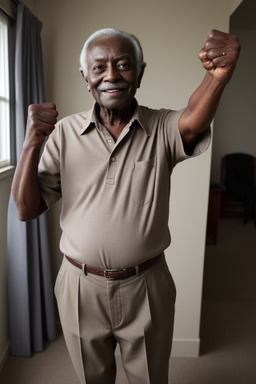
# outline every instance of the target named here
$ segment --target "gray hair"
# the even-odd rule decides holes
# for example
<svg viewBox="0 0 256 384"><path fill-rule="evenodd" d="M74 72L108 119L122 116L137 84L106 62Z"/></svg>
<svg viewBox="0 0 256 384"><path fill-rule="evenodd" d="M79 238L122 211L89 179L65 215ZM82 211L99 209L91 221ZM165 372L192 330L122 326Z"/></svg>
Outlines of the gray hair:
<svg viewBox="0 0 256 384"><path fill-rule="evenodd" d="M133 46L135 51L136 63L137 72L139 77L141 72L144 68L146 64L143 60L143 53L141 45L138 39L133 35L126 32L115 29L110 28L106 28L97 31L92 34L86 41L82 49L80 56L80 70L85 77L87 74L87 53L90 46L93 42L102 38L109 37L116 37L123 38L129 41Z"/></svg>

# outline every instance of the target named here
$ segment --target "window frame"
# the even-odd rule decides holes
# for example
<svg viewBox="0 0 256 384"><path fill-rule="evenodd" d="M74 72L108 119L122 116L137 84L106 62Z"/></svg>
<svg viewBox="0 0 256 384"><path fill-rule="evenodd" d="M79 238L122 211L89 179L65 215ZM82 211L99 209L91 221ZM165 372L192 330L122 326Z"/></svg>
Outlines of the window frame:
<svg viewBox="0 0 256 384"><path fill-rule="evenodd" d="M7 69L8 73L8 99L9 109L8 113L9 125L9 132L7 133L8 137L7 141L9 149L8 150L8 157L0 161L0 172L2 172L6 169L8 169L16 164L15 135L15 78L14 80L15 72L15 43L16 25L15 21L4 12L0 11L0 15L1 19L6 23L7 27L7 51L8 49L7 57L8 65ZM0 132L0 138L2 138L2 134Z"/></svg>

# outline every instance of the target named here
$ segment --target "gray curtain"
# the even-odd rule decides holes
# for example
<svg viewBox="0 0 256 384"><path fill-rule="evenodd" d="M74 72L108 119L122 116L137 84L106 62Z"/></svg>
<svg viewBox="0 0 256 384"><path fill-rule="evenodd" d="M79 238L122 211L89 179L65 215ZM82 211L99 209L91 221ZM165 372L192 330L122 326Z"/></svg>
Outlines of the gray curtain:
<svg viewBox="0 0 256 384"><path fill-rule="evenodd" d="M37 219L26 222L20 222L17 217L16 208L12 196L10 196L8 211L7 245L8 261L9 307L11 342L11 354L18 356L30 356L34 352L43 351L45 339L55 340L55 323L53 290L51 274L46 218L44 214ZM33 103L44 102L41 39L40 35L42 26L40 22L24 4L19 4L17 11L15 66L16 117L16 156L19 160L24 140L28 106Z"/></svg>

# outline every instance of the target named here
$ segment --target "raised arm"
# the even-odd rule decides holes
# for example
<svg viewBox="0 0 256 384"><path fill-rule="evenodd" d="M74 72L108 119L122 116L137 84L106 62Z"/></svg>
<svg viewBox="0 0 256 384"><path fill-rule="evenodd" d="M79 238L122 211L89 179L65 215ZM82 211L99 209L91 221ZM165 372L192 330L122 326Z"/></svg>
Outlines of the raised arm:
<svg viewBox="0 0 256 384"><path fill-rule="evenodd" d="M35 218L48 208L45 203L41 196L38 181L38 164L40 151L46 137L53 131L57 116L56 106L52 103L45 103L43 104L34 104L29 107L25 138L22 153L16 169L12 185L12 192L17 209L19 219L23 221Z"/></svg>
<svg viewBox="0 0 256 384"><path fill-rule="evenodd" d="M215 114L223 91L226 85L230 80L235 69L239 54L241 48L237 36L214 30L212 30L208 35L205 41L204 46L198 54L203 66L207 71L201 84L192 95L189 100L188 105L181 117L179 123L179 128L184 142L187 147L191 146L198 136L208 128Z"/></svg>

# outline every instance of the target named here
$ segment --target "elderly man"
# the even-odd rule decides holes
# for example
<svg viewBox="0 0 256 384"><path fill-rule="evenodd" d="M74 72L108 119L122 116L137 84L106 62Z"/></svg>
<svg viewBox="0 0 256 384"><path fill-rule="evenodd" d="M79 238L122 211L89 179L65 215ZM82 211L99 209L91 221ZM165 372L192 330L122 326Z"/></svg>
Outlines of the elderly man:
<svg viewBox="0 0 256 384"><path fill-rule="evenodd" d="M170 176L175 165L186 158L199 155L207 149L210 139L210 125L225 86L231 78L239 55L240 45L235 36L214 30L210 32L198 56L207 72L201 84L191 97L186 108L179 111L150 109L139 105L134 97L140 85L145 67L140 43L134 36L116 30L108 29L97 31L87 40L81 54L81 72L95 101L93 108L89 111L66 117L56 124L57 113L55 105L51 103L30 106L28 116L27 131L22 154L14 177L13 194L21 220L33 219L49 208L62 197L62 208L60 220L62 231L60 247L64 255L63 262L56 281L55 289L62 326L69 353L81 383L114 384L116 372L114 353L117 342L120 347L123 365L130 383L164 384L168 383L168 368L172 342L175 296L175 286L165 261L164 250L171 244L168 224L170 185ZM40 148L49 134L48 140L38 167Z"/></svg>

